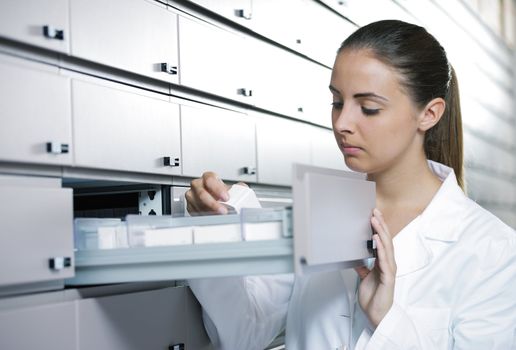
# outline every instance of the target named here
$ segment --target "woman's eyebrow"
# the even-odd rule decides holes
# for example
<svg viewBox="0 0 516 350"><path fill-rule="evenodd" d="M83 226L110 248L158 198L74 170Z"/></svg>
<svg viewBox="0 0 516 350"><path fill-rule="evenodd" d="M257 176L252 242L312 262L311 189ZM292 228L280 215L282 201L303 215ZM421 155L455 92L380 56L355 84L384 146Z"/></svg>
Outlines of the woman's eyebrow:
<svg viewBox="0 0 516 350"><path fill-rule="evenodd" d="M354 98L364 98L371 97L380 99L386 101L388 101L388 99L384 97L371 92L367 92L363 93L358 93L353 95Z"/></svg>
<svg viewBox="0 0 516 350"><path fill-rule="evenodd" d="M331 85L329 85L329 87L330 91L334 92L338 94L340 94L340 93L336 88Z"/></svg>

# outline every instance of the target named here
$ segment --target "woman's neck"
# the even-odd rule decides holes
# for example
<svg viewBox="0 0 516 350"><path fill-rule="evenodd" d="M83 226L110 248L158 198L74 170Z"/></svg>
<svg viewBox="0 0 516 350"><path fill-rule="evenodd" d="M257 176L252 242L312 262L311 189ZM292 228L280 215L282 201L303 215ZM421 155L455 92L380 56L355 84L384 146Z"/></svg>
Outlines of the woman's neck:
<svg viewBox="0 0 516 350"><path fill-rule="evenodd" d="M430 202L441 185L441 180L430 170L425 155L419 155L414 157L407 157L385 171L381 171L373 174L368 174L368 179L376 182L376 205L384 214L389 222L391 220L395 221L403 217L409 222L423 211ZM402 223L399 223L399 227L403 227ZM397 231L391 232L395 235Z"/></svg>

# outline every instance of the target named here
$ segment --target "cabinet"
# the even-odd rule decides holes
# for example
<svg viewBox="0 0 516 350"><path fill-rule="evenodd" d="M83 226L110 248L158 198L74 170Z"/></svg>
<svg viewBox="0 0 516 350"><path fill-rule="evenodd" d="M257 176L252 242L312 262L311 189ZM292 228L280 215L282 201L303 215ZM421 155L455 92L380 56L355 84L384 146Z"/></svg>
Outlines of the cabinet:
<svg viewBox="0 0 516 350"><path fill-rule="evenodd" d="M167 10L166 6L155 1L139 0L112 0L107 2L100 0L71 0L70 4L72 37L71 42L71 54L75 56L106 65L172 83L178 83L177 30L177 14Z"/></svg>
<svg viewBox="0 0 516 350"><path fill-rule="evenodd" d="M196 20L179 16L179 22L180 60L181 64L180 77L181 84L190 87L231 99L248 103L252 102L253 87L250 81L248 72L250 68L247 57L246 42L242 36Z"/></svg>
<svg viewBox="0 0 516 350"><path fill-rule="evenodd" d="M311 163L310 148L310 127L301 123L289 121L278 117L262 116L257 121L257 150L258 172L258 181L261 183L283 185L291 185L292 179L292 164L297 162L307 164Z"/></svg>
<svg viewBox="0 0 516 350"><path fill-rule="evenodd" d="M70 36L68 11L68 0L27 0L23 1L9 0L2 0L0 3L0 36L10 39L64 53L69 53L69 40Z"/></svg>
<svg viewBox="0 0 516 350"><path fill-rule="evenodd" d="M29 283L50 281L73 277L73 228L72 221L73 215L72 190L48 187L35 187L6 185L0 184L0 197L4 199L0 203L0 265L2 269L0 276L0 286L8 286ZM53 258L69 259L69 266L51 268L50 263Z"/></svg>
<svg viewBox="0 0 516 350"><path fill-rule="evenodd" d="M252 0L219 0L215 1L209 0L191 0L191 1L212 11L235 22L245 26L248 26L253 17L252 8Z"/></svg>
<svg viewBox="0 0 516 350"><path fill-rule="evenodd" d="M62 303L42 305L34 307L24 307L4 310L0 310L0 348L4 350L35 349L70 350L76 349L76 314L74 301Z"/></svg>
<svg viewBox="0 0 516 350"><path fill-rule="evenodd" d="M327 129L313 127L310 131L311 136L312 164L316 166L332 168L334 169L349 170L345 163L344 156L338 146L332 131Z"/></svg>
<svg viewBox="0 0 516 350"><path fill-rule="evenodd" d="M74 133L76 148L75 153L75 164L79 166L97 168L161 174L181 174L181 155L179 116L179 106L173 103L157 94L138 94L136 89L112 86L105 86L91 82L76 80L72 82L73 92L73 109ZM165 157L169 157L169 163L165 163Z"/></svg>
<svg viewBox="0 0 516 350"><path fill-rule="evenodd" d="M251 72L252 77L253 93L254 102L257 107L299 119L306 119L304 112L304 104L302 91L306 83L304 78L303 67L304 59L272 45L249 38L250 61L253 68Z"/></svg>
<svg viewBox="0 0 516 350"><path fill-rule="evenodd" d="M187 342L187 328L186 315L187 311L186 298L186 288L167 288L151 291L79 300L77 308L78 312L78 325L79 343L78 350L96 349L101 350L114 350L167 349L170 345L179 344L185 344L185 348L189 349Z"/></svg>
<svg viewBox="0 0 516 350"><path fill-rule="evenodd" d="M40 64L0 55L0 74L2 82L0 86L0 100L2 125L0 129L0 160L16 162L28 162L67 165L71 164L72 141L70 107L70 82L68 78L59 75L56 68ZM49 143L55 146L52 150L47 147Z"/></svg>
<svg viewBox="0 0 516 350"><path fill-rule="evenodd" d="M183 163L183 175L197 177L209 170L216 172L222 179L255 182L257 178L256 173L256 153L255 122L251 118L244 114L218 108L181 105L181 120Z"/></svg>

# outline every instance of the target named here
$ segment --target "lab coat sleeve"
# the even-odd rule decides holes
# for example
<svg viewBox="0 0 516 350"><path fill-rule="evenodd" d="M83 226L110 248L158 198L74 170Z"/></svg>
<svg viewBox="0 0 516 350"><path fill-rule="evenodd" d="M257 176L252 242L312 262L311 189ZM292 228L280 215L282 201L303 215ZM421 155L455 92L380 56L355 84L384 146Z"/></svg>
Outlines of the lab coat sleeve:
<svg viewBox="0 0 516 350"><path fill-rule="evenodd" d="M491 243L482 263L483 268L479 270L472 283L467 286L456 286L464 289L463 298L450 311L449 323L438 318L426 320L426 325L415 321L408 311L395 303L375 330L364 329L357 343L356 350L419 349L484 349L499 350L516 348L515 339L516 327L516 237Z"/></svg>
<svg viewBox="0 0 516 350"><path fill-rule="evenodd" d="M248 349L263 350L285 328L288 305L292 291L294 276L290 275L258 276L236 277L190 280L189 285L203 308L203 317L206 330L215 348L223 350Z"/></svg>

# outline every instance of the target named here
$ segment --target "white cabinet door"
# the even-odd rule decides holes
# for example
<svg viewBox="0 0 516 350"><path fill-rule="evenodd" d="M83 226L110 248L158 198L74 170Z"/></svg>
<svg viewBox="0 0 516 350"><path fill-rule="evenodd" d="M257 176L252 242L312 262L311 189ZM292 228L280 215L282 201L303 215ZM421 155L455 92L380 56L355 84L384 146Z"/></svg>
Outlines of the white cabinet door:
<svg viewBox="0 0 516 350"><path fill-rule="evenodd" d="M138 89L131 89L116 85L104 86L95 83L73 80L72 84L73 108L73 124L75 143L75 164L79 166L137 172L163 174L180 174L180 140L179 107L158 94L146 93L145 95L136 93ZM166 166L165 157L169 157L171 163Z"/></svg>
<svg viewBox="0 0 516 350"><path fill-rule="evenodd" d="M312 164L316 166L345 170L349 170L345 163L344 156L338 147L336 140L331 130L316 127L312 127L311 132Z"/></svg>
<svg viewBox="0 0 516 350"><path fill-rule="evenodd" d="M301 119L305 119L304 108L304 97L302 94L303 89L309 82L305 80L304 72L301 69L304 59L272 45L254 39L248 38L249 43L250 71L252 75L253 96L255 105L258 107L295 118Z"/></svg>
<svg viewBox="0 0 516 350"><path fill-rule="evenodd" d="M296 14L303 20L303 24L300 29L301 44L299 50L301 52L321 63L329 67L333 66L337 51L343 41L353 32L357 29L357 26L315 1L311 0L300 0ZM306 25L306 23L311 23L311 25Z"/></svg>
<svg viewBox="0 0 516 350"><path fill-rule="evenodd" d="M311 164L310 147L310 139L309 126L302 123L287 120L282 118L269 116L263 116L257 120L257 149L258 171L258 181L262 183L282 185L292 185L292 164L296 163Z"/></svg>
<svg viewBox="0 0 516 350"><path fill-rule="evenodd" d="M203 107L194 107L181 105L181 114L182 143L183 157L183 174L187 176L200 177L204 171L215 171L222 179L256 182L256 156L255 123L249 116L243 114L217 108Z"/></svg>
<svg viewBox="0 0 516 350"><path fill-rule="evenodd" d="M12 0L2 0L0 3L0 36L10 39L15 40L61 52L69 53L69 40L70 36L68 15L69 11L68 4L68 0L26 0L22 1Z"/></svg>
<svg viewBox="0 0 516 350"><path fill-rule="evenodd" d="M311 23L303 23L303 19L299 17L299 6L303 4L298 0L283 0L279 1L273 0L253 0L252 7L252 18L250 26L255 31L275 41L295 50L299 49L302 44L302 37L300 27L305 26L312 27Z"/></svg>
<svg viewBox="0 0 516 350"><path fill-rule="evenodd" d="M0 348L5 350L32 349L71 350L76 349L76 319L75 302L60 303L27 307L20 307L0 311Z"/></svg>
<svg viewBox="0 0 516 350"><path fill-rule="evenodd" d="M180 84L232 99L248 103L252 102L252 87L249 80L246 67L248 61L246 57L247 53L245 40L240 36L209 24L198 22L192 19L179 17L179 40L181 48L180 53L181 70L180 75Z"/></svg>
<svg viewBox="0 0 516 350"><path fill-rule="evenodd" d="M79 350L130 350L153 349L169 349L169 346L183 344L188 349L187 342L186 301L185 288L168 288L151 291L103 297L87 299L78 301L78 320Z"/></svg>
<svg viewBox="0 0 516 350"><path fill-rule="evenodd" d="M1 110L0 143L0 161L25 162L66 165L71 164L72 141L70 108L70 82L68 78L58 75L57 68L12 58L5 56L0 56L0 106ZM48 142L55 146L51 149L47 147Z"/></svg>
<svg viewBox="0 0 516 350"><path fill-rule="evenodd" d="M228 19L235 22L248 27L253 16L252 11L252 5L251 0L219 0L215 1L211 0L191 0L191 1Z"/></svg>
<svg viewBox="0 0 516 350"><path fill-rule="evenodd" d="M327 68L305 60L302 66L301 72L303 72L300 84L303 84L301 94L303 97L303 104L305 119L315 124L331 128L331 110L332 96L329 87L331 79L331 70Z"/></svg>
<svg viewBox="0 0 516 350"><path fill-rule="evenodd" d="M72 55L113 67L173 83L177 83L178 60L177 55L177 15L167 10L166 6L155 1L137 0L71 0L71 26L72 34L71 49ZM167 64L165 72L161 71L163 63Z"/></svg>
<svg viewBox="0 0 516 350"><path fill-rule="evenodd" d="M0 265L2 269L0 276L0 286L9 286L27 283L50 281L73 277L74 273L73 264L73 206L71 189L0 185L0 197L5 199L0 202ZM51 267L50 263L53 258L68 258L69 264L61 269Z"/></svg>

